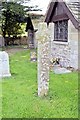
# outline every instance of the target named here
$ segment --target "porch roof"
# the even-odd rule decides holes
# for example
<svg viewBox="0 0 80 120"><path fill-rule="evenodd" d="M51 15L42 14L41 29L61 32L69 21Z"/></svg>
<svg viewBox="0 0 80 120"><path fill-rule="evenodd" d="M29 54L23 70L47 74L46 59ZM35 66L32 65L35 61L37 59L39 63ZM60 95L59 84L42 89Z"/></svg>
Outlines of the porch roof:
<svg viewBox="0 0 80 120"><path fill-rule="evenodd" d="M67 5L70 10L74 16L76 20L77 19L80 23L80 4L79 0L74 1L76 2L72 1L74 2L69 2Z"/></svg>
<svg viewBox="0 0 80 120"><path fill-rule="evenodd" d="M75 0L71 0L67 2L67 0L63 1L65 0L52 0L49 5L48 8L45 19L45 23L46 21L48 25L50 22L54 22L52 21L52 17L55 15L53 14L57 3L60 2L61 2L62 6L66 12L66 14L67 14L69 18L72 22L74 24L75 28L80 30L80 1L78 0L76 0L76 3Z"/></svg>

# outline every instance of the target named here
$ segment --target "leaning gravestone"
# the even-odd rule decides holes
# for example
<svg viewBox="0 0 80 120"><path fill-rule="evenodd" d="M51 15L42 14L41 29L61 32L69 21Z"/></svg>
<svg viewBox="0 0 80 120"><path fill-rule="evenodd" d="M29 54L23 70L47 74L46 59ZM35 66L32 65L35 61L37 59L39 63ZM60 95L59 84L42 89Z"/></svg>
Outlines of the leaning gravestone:
<svg viewBox="0 0 80 120"><path fill-rule="evenodd" d="M10 72L9 63L9 58L8 54L4 51L0 51L0 77L10 77L11 76Z"/></svg>

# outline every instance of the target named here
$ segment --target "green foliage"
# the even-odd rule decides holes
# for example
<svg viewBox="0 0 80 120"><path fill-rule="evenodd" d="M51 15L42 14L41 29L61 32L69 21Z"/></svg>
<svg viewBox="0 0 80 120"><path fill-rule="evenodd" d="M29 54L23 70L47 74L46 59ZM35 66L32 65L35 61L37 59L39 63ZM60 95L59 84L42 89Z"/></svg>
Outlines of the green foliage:
<svg viewBox="0 0 80 120"><path fill-rule="evenodd" d="M22 22L24 22L25 15L24 11L24 7L22 5L15 3L11 2L7 3L8 2L3 2L2 5L3 9L2 16L2 30L3 36L4 38L7 34L10 38L11 34L13 36L17 36L18 34L22 34L21 25Z"/></svg>
<svg viewBox="0 0 80 120"><path fill-rule="evenodd" d="M52 72L50 74L50 80L49 89L50 87L49 93L47 97L39 98L37 95L37 63L34 63L30 62L30 52L29 50L25 51L27 50L20 52L10 56L10 64L11 72L12 76L9 78L4 78L2 81L2 86L3 90L2 94L3 98L2 103L2 117L5 118L77 118L78 116L78 74L77 72L73 72L68 74L59 75L55 74Z"/></svg>

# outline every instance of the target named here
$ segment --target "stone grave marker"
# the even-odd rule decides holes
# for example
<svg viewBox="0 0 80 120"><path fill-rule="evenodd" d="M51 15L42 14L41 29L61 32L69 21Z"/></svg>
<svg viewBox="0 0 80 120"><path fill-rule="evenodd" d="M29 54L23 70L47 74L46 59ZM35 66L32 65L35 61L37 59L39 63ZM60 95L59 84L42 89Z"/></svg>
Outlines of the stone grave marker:
<svg viewBox="0 0 80 120"><path fill-rule="evenodd" d="M30 59L32 62L36 62L37 60L37 58L36 51L31 51L30 55Z"/></svg>
<svg viewBox="0 0 80 120"><path fill-rule="evenodd" d="M4 45L4 39L1 35L0 37L0 47L3 47Z"/></svg>
<svg viewBox="0 0 80 120"><path fill-rule="evenodd" d="M8 53L7 53L4 51L0 51L0 75L1 79L3 77L10 77L11 76L10 72L9 63L9 58Z"/></svg>

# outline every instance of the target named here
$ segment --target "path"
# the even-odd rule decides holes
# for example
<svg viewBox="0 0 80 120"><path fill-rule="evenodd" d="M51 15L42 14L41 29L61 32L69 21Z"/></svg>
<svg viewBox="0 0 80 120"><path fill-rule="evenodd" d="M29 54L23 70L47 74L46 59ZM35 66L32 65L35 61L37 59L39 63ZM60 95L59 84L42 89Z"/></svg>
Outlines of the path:
<svg viewBox="0 0 80 120"><path fill-rule="evenodd" d="M10 55L15 54L17 52L26 50L28 50L21 47L17 47L15 48L7 48L5 51Z"/></svg>

